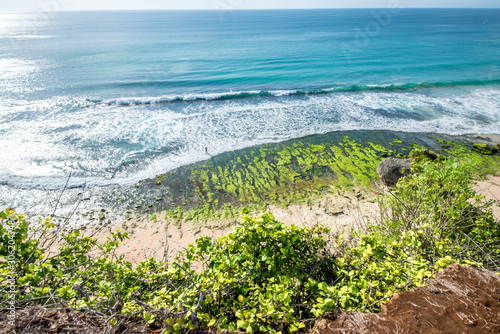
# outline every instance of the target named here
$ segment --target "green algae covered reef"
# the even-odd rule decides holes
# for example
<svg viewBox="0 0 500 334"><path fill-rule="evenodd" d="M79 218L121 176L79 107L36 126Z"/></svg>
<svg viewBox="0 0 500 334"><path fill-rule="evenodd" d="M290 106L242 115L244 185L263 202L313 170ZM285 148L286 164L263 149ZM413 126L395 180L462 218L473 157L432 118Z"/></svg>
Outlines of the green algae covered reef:
<svg viewBox="0 0 500 334"><path fill-rule="evenodd" d="M386 157L406 158L413 149L426 148L444 155L476 162L482 173L497 174L500 170L500 154L485 154L486 149L476 150L478 140L466 137L421 133L409 133L385 131L345 131L305 137L280 143L263 145L219 155L202 162L192 164L138 183L133 189L142 196L132 196L126 199L118 198L119 204L127 213L127 218L164 211L175 221L237 217L242 206L264 208L270 204L280 205L285 207L293 203L306 203L316 196L320 196L326 192L340 193L354 189L370 191L378 177L376 170L379 163Z"/></svg>

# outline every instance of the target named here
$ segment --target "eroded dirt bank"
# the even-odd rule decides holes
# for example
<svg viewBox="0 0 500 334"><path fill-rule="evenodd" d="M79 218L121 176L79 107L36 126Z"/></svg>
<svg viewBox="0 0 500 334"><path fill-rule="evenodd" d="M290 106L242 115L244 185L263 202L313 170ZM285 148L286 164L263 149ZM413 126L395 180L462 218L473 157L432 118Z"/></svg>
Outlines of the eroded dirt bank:
<svg viewBox="0 0 500 334"><path fill-rule="evenodd" d="M425 334L442 333L475 333L479 334L492 333L500 333L500 277L488 271L469 266L452 265L440 273L426 285L413 291L398 294L382 306L382 312L378 314L365 314L357 313L339 315L334 321L325 319L319 322L314 333L329 334L356 334L419 333Z"/></svg>

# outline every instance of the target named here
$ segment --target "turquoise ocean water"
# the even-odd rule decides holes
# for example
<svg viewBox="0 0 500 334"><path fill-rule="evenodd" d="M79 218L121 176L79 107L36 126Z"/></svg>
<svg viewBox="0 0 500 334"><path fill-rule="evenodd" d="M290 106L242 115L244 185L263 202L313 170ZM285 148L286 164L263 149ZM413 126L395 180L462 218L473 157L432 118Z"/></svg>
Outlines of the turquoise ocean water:
<svg viewBox="0 0 500 334"><path fill-rule="evenodd" d="M332 131L359 129L383 129L418 132L440 132L452 134L479 133L500 134L500 10L405 9L395 10L349 10L228 11L222 14L214 11L74 12L53 13L42 20L33 14L0 14L0 184L22 187L61 188L71 173L70 185L130 184L180 166L207 158L205 146L211 155L251 146Z"/></svg>

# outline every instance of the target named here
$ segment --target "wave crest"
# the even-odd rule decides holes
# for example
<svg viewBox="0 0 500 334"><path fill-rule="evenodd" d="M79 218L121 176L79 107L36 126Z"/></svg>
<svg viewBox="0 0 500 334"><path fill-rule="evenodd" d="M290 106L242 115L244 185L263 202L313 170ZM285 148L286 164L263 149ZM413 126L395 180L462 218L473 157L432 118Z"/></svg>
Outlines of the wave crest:
<svg viewBox="0 0 500 334"><path fill-rule="evenodd" d="M397 92L412 91L424 88L434 88L460 86L487 86L500 84L500 79L488 80L461 81L457 82L412 83L400 84L374 85L358 85L344 86L320 89L304 90L258 90L230 92L197 94L174 95L155 97L129 97L101 100L87 100L90 102L101 104L122 106L133 105L142 105L183 102L206 101L220 101L261 97L305 96L310 95L318 95L338 93L344 93L369 92L377 91L384 92Z"/></svg>

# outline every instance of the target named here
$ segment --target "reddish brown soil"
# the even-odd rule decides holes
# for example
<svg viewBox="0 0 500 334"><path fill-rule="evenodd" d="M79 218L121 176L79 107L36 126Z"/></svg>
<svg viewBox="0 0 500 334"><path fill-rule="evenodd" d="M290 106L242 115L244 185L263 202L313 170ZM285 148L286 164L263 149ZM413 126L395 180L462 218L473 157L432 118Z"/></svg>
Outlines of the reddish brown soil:
<svg viewBox="0 0 500 334"><path fill-rule="evenodd" d="M414 291L398 294L391 300L383 305L381 314L343 314L334 321L326 320L320 321L314 333L329 334L362 334L423 333L427 334L440 333L475 333L479 334L492 333L500 333L500 277L488 271L466 266L452 265L432 279L429 284Z"/></svg>

